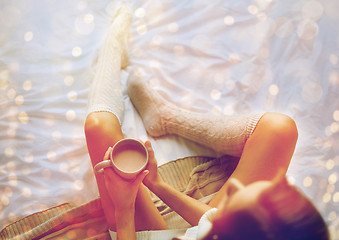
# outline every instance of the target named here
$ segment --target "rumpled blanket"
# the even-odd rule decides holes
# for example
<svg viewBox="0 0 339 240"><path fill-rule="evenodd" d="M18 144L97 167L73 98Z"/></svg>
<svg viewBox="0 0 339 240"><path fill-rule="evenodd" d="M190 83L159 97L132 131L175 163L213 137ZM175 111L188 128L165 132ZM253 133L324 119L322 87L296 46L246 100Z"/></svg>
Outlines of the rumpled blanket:
<svg viewBox="0 0 339 240"><path fill-rule="evenodd" d="M101 204L100 197L85 204L78 206L68 203L64 203L54 207L27 216L5 227L0 233L0 239L18 239L22 240L33 239L110 239L107 225ZM238 163L239 159L235 157L227 156L216 158L200 156L183 158L167 163L159 167L159 173L163 180L180 191L194 198L206 203L210 200L226 181L233 172ZM191 227L188 223L172 210L154 194L150 192L152 198L155 204L167 223L169 229L173 229L187 227Z"/></svg>

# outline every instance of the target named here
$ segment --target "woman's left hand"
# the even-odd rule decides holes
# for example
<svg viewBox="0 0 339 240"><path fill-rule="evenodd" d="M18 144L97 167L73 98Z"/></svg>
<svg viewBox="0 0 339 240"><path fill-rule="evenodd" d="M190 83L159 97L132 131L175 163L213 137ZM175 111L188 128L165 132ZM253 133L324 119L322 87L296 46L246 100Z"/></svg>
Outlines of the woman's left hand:
<svg viewBox="0 0 339 240"><path fill-rule="evenodd" d="M149 173L148 169L142 172L134 179L132 180L126 180L121 177L111 168L108 167L104 169L105 184L111 198L115 206L115 208L120 210L134 208L136 196L141 183L145 177ZM111 146L106 152L103 160L108 160L112 150Z"/></svg>

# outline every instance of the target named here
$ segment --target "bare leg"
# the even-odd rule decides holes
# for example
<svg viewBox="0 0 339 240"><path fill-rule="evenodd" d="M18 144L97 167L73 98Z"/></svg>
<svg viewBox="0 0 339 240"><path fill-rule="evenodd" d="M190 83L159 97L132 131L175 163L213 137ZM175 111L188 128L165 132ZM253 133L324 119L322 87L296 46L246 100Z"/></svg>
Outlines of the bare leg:
<svg viewBox="0 0 339 240"><path fill-rule="evenodd" d="M296 125L292 119L285 115L277 113L266 113L259 121L256 128L245 144L239 163L237 167L231 176L240 180L245 186L255 181L262 180L272 180L277 174L280 171L286 172L293 154L298 136ZM216 208L225 195L228 185L227 181L208 205Z"/></svg>
<svg viewBox="0 0 339 240"><path fill-rule="evenodd" d="M114 143L123 138L123 136L119 121L114 114L107 112L96 112L88 114L85 125L85 130L87 145L92 164L93 166L102 160L107 148L114 145ZM142 185L139 190L136 200L136 214L135 218L137 231L144 230L155 230L166 229L166 224L162 217L154 205L144 185ZM115 215L114 206L110 198L107 190L105 186L104 177L102 174L96 174L97 183L106 219L111 230L115 230Z"/></svg>

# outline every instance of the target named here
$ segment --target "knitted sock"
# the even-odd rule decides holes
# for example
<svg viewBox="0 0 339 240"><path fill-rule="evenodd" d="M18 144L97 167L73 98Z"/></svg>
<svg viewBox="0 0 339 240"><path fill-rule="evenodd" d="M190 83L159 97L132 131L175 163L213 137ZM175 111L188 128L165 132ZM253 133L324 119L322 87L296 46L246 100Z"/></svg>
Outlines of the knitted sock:
<svg viewBox="0 0 339 240"><path fill-rule="evenodd" d="M254 114L240 117L230 116L217 116L207 113L197 113L180 108L166 101L154 90L149 87L146 82L141 79L137 74L131 73L127 83L128 85L128 93L132 102L142 118L144 125L147 131L151 136L158 137L169 134L175 134L201 144L221 153L236 156L240 156L247 139L253 132L262 114Z"/></svg>
<svg viewBox="0 0 339 240"><path fill-rule="evenodd" d="M120 77L121 68L128 65L127 47L132 19L132 12L128 5L122 3L117 11L109 30L109 32L101 49L98 56L96 66L96 71L91 86L89 98L88 113L104 111L110 112L117 116L121 125L124 112L123 93Z"/></svg>

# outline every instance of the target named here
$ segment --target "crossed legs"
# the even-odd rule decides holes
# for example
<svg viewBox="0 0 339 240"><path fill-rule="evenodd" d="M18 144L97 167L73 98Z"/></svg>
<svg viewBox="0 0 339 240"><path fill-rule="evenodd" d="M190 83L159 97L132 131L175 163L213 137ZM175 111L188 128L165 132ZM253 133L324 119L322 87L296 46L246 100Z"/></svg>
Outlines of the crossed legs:
<svg viewBox="0 0 339 240"><path fill-rule="evenodd" d="M296 126L293 120L285 115L277 113L265 113L261 118L252 134L245 143L241 157L238 165L231 177L239 179L242 183L246 185L259 180L271 180L280 172L286 173L294 150L298 135ZM123 138L119 121L114 114L107 112L96 112L88 115L85 125L85 130L88 149L93 166L97 163L102 160L104 154L108 147L114 145L114 143ZM153 203L145 186L141 185L136 201L136 230L155 230L166 229L166 224ZM97 182L104 210L110 229L115 230L115 222L114 207L109 197L104 181L103 175L96 174ZM208 205L216 208L224 198L228 185L227 181Z"/></svg>
<svg viewBox="0 0 339 240"><path fill-rule="evenodd" d="M93 166L102 160L105 153L109 146L112 146L123 137L119 121L115 115L109 112L93 112L88 115L85 124L85 130L87 146L91 160ZM136 231L145 230L155 230L166 229L166 224L156 207L155 207L145 186L141 184L136 200L136 211L135 221ZM111 230L115 231L115 213L114 206L110 198L105 185L104 176L101 174L96 174L96 178L99 191L101 198L102 205L106 219Z"/></svg>
<svg viewBox="0 0 339 240"><path fill-rule="evenodd" d="M281 113L249 114L242 116L214 116L208 113L198 113L185 110L170 103L165 100L147 84L147 79L142 79L138 73L132 71L128 80L128 92L132 101L142 118L146 129L150 135L157 137L168 134L175 134L204 145L224 154L240 157L239 163L231 177L239 179L242 183L246 185L259 180L272 180L279 172L286 173L296 144L298 134L296 126L293 120L289 117ZM217 206L223 197L228 185L227 181L211 202L211 206Z"/></svg>

